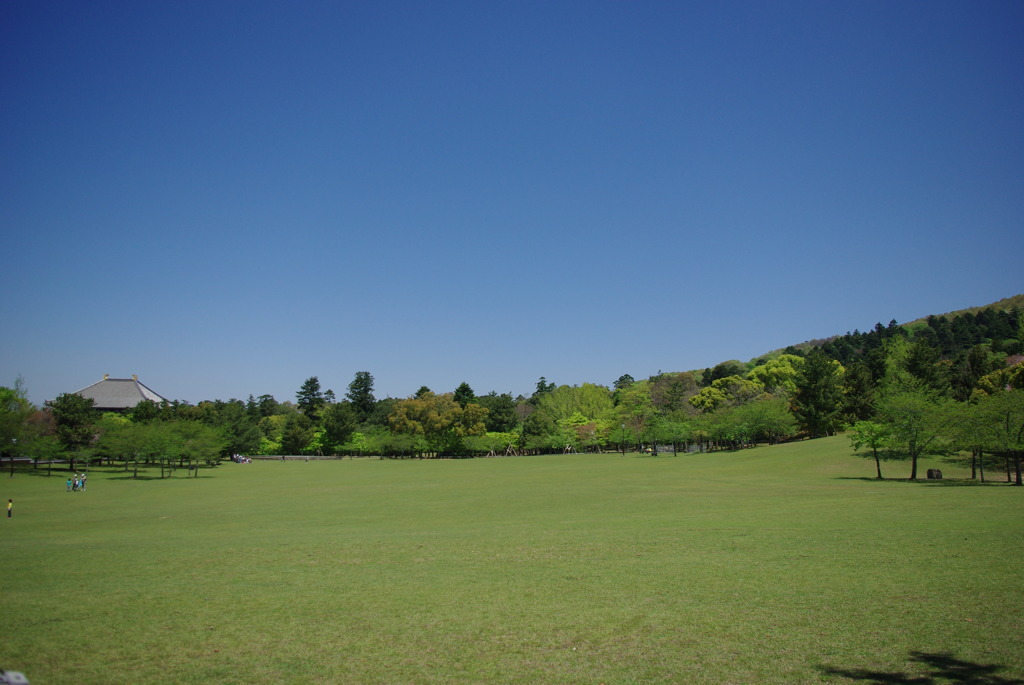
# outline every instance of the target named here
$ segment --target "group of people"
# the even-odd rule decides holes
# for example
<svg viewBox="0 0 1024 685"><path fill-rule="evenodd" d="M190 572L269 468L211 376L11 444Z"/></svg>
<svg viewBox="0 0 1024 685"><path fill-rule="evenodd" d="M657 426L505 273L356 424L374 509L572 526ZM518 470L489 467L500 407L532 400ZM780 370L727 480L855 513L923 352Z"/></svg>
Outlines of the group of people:
<svg viewBox="0 0 1024 685"><path fill-rule="evenodd" d="M237 454L233 454L231 458L235 463L252 463L251 458Z"/></svg>
<svg viewBox="0 0 1024 685"><path fill-rule="evenodd" d="M80 475L77 473L67 479L67 491L70 492L85 491L86 487L87 474L83 473Z"/></svg>

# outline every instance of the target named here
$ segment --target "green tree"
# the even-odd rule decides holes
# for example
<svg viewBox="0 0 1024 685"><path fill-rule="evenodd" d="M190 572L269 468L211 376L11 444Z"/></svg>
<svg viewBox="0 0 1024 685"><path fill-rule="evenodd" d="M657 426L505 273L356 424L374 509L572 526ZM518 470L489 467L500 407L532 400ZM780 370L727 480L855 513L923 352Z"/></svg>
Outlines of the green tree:
<svg viewBox="0 0 1024 685"><path fill-rule="evenodd" d="M556 384L547 382L546 378L541 376L535 386L535 390L529 400L532 404L536 405L544 395L555 389Z"/></svg>
<svg viewBox="0 0 1024 685"><path fill-rule="evenodd" d="M459 406L451 393L436 395L432 393L419 398L410 398L396 402L389 420L393 432L423 436L431 450L441 455L458 454L464 450L463 438L470 436L483 436L486 432L485 418L487 410L474 403L467 404L465 408Z"/></svg>
<svg viewBox="0 0 1024 685"><path fill-rule="evenodd" d="M90 398L83 397L74 393L64 393L46 404L52 411L56 426L56 434L61 444L71 457L70 470L75 470L75 454L91 443L95 433L95 426L100 414L95 410L94 401Z"/></svg>
<svg viewBox="0 0 1024 685"><path fill-rule="evenodd" d="M218 428L224 440L224 449L229 454L250 454L258 450L262 434L256 422L247 411L245 406L240 401L234 400L223 404L209 425Z"/></svg>
<svg viewBox="0 0 1024 685"><path fill-rule="evenodd" d="M187 421L180 421L169 424L171 435L168 458L183 462L202 461L212 466L219 463L227 442L222 432L216 428L199 422Z"/></svg>
<svg viewBox="0 0 1024 685"><path fill-rule="evenodd" d="M306 414L292 414L287 417L281 438L281 448L284 454L298 455L304 453L315 436L315 427L311 419Z"/></svg>
<svg viewBox="0 0 1024 685"><path fill-rule="evenodd" d="M747 372L747 366L738 360L730 360L721 363L710 369L706 369L699 382L703 386L709 386L716 380L732 376L744 376Z"/></svg>
<svg viewBox="0 0 1024 685"><path fill-rule="evenodd" d="M889 436L889 443L892 448L911 459L911 480L916 480L918 460L924 455L942 452L945 447L943 440L950 434L955 408L951 406L948 400L934 397L932 393L920 389L904 391L891 391L884 394L878 402L877 421L885 426Z"/></svg>
<svg viewBox="0 0 1024 685"><path fill-rule="evenodd" d="M833 434L841 428L843 407L843 390L842 386L843 368L837 361L830 359L819 349L815 348L805 358L796 379L796 388L792 401L792 409L800 427L814 437Z"/></svg>
<svg viewBox="0 0 1024 685"><path fill-rule="evenodd" d="M302 385L296 395L296 401L300 412L309 417L311 421L315 423L319 420L320 413L326 401L323 393L321 389L321 385L317 377L314 376L307 379Z"/></svg>
<svg viewBox="0 0 1024 685"><path fill-rule="evenodd" d="M324 434L323 439L324 447L334 453L350 440L358 425L355 411L349 402L330 404L324 412L323 419Z"/></svg>
<svg viewBox="0 0 1024 685"><path fill-rule="evenodd" d="M775 394L781 390L792 395L796 390L797 379L804 362L803 358L795 355L787 354L782 354L749 371L745 377L749 380L759 383L769 392Z"/></svg>
<svg viewBox="0 0 1024 685"><path fill-rule="evenodd" d="M870 420L874 413L875 383L869 366L863 361L859 359L851 363L843 377L844 413L848 421Z"/></svg>
<svg viewBox="0 0 1024 685"><path fill-rule="evenodd" d="M1011 389L980 398L978 402L978 412L981 422L983 446L991 453L1011 460L1015 465L1015 485L1023 486L1021 461L1024 454L1024 390Z"/></svg>
<svg viewBox="0 0 1024 685"><path fill-rule="evenodd" d="M488 432L501 433L511 433L519 423L516 411L516 404L514 398L508 393L498 395L494 390L487 395L476 398L476 403L488 410L486 425Z"/></svg>
<svg viewBox="0 0 1024 685"><path fill-rule="evenodd" d="M674 412L689 406L687 400L700 390L692 373L687 372L661 374L658 378L652 380L650 384L650 393L652 402L660 412Z"/></svg>
<svg viewBox="0 0 1024 685"><path fill-rule="evenodd" d="M890 433L885 425L871 421L863 420L855 423L852 427L849 436L852 446L855 451L865 448L871 449L876 464L877 478L883 479L880 465L879 450L885 448Z"/></svg>
<svg viewBox="0 0 1024 685"><path fill-rule="evenodd" d="M650 383L640 382L616 391L618 403L615 409L616 415L614 419L620 427L624 425L636 439L639 443L650 438L650 431L655 423L656 409L651 398L649 390Z"/></svg>
<svg viewBox="0 0 1024 685"><path fill-rule="evenodd" d="M0 387L0 452L25 453L30 449L29 443L34 436L29 421L36 410L28 400L20 377L12 388Z"/></svg>
<svg viewBox="0 0 1024 685"><path fill-rule="evenodd" d="M635 379L631 375L627 374L623 374L617 379L613 385L614 390L619 390L624 389L629 387L635 383Z"/></svg>
<svg viewBox="0 0 1024 685"><path fill-rule="evenodd" d="M374 377L367 371L355 372L354 380L349 384L346 397L352 405L357 421L361 424L366 423L374 412L376 401L373 393L374 387Z"/></svg>
<svg viewBox="0 0 1024 685"><path fill-rule="evenodd" d="M780 396L765 395L755 401L736 407L736 413L742 422L750 427L751 436L755 441L762 440L772 445L785 437L793 435L797 429L797 424L786 399Z"/></svg>
<svg viewBox="0 0 1024 685"><path fill-rule="evenodd" d="M453 396L455 400L461 407L465 408L467 404L476 401L475 393L471 387L467 382L462 382L456 389Z"/></svg>

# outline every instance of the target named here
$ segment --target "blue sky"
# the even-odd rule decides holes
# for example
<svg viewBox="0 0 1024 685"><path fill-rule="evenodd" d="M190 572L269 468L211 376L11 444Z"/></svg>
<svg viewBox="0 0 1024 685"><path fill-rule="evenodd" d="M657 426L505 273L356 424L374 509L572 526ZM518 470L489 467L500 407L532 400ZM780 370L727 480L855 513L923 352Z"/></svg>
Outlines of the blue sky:
<svg viewBox="0 0 1024 685"><path fill-rule="evenodd" d="M36 403L100 380L134 374L165 397L193 402L265 394L286 401L313 374L341 396L357 371L371 371L378 396L408 396L424 385L443 393L466 381L476 390L529 394L540 375L559 384L599 383L748 359L792 343L987 303L1024 291L1024 4L1017 2L234 2L63 2L8 0L0 6L0 231L5 277L0 306L0 385L21 376Z"/></svg>

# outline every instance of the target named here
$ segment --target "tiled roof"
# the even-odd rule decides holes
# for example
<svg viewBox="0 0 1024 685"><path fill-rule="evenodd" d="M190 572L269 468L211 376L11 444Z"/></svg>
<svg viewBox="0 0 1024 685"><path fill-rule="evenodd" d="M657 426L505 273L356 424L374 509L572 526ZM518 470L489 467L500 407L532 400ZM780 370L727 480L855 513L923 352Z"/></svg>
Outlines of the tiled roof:
<svg viewBox="0 0 1024 685"><path fill-rule="evenodd" d="M120 410L132 408L145 399L160 403L167 400L140 382L134 376L129 379L116 379L106 378L75 393L84 397L93 399L96 408L102 410Z"/></svg>

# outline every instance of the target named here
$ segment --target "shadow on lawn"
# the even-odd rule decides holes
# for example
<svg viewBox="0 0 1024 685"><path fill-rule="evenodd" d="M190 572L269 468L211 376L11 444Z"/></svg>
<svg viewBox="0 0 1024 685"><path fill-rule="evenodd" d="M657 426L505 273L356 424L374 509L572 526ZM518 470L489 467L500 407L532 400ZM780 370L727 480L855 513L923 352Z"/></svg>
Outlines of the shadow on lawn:
<svg viewBox="0 0 1024 685"><path fill-rule="evenodd" d="M124 471L122 467L98 467L94 466L85 471L91 475L104 474L103 480L136 480L140 481L155 480L168 480L201 479L214 477L212 473L206 473L206 468L201 469L198 475L193 471L189 473L187 467L176 468L172 474L161 477L158 472L158 467L150 467L145 470L141 469L137 477L133 476L132 470ZM48 473L46 467L42 465L37 469L21 466L16 468L14 477L49 477L62 484L74 474L81 473L81 469L69 470L65 463L59 468L54 468ZM0 478L10 478L10 470L0 470Z"/></svg>
<svg viewBox="0 0 1024 685"><path fill-rule="evenodd" d="M819 666L819 671L831 676L839 676L847 679L863 681L879 685L938 685L942 683L968 683L978 685L1024 685L1024 680L1004 677L996 674L1007 667L1002 665L992 664L980 664L958 659L947 653L925 653L916 651L910 653L910 661L926 665L931 671L921 675L912 675L900 672L873 671L866 669L845 669L827 666Z"/></svg>
<svg viewBox="0 0 1024 685"><path fill-rule="evenodd" d="M913 480L906 478L892 478L888 477L881 479L865 476L858 477L850 476L837 476L837 480L854 480L877 483L883 482L888 483L900 483L934 487L971 487L982 486L989 487L1013 485L1013 483L1008 481L988 480L984 482L975 479L965 478L960 479L954 478L932 479L920 478Z"/></svg>

